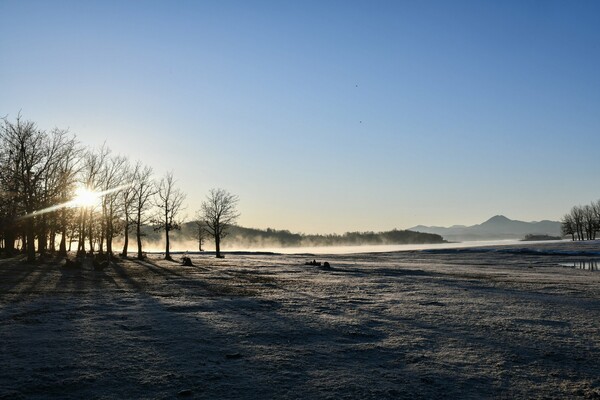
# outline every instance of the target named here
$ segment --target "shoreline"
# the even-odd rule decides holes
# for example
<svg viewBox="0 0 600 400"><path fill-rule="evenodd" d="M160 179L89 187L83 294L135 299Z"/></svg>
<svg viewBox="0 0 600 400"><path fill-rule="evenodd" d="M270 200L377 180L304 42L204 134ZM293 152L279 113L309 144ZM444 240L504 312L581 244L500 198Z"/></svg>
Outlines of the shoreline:
<svg viewBox="0 0 600 400"><path fill-rule="evenodd" d="M391 253L409 251L419 251L439 249L460 249L490 247L518 246L523 247L535 247L548 244L561 245L569 243L600 243L600 240L592 241L576 241L574 242L569 239L537 241L523 241L519 239L504 239L500 240L471 241L459 242L452 242L429 244L375 245L333 246L271 248L271 247L251 249L231 249L221 250L222 254L254 254L295 255L360 254L371 253ZM170 254L177 254L214 255L216 253L212 250L200 251L178 250L171 250ZM157 250L153 249L150 251L144 251L148 254L164 254L164 250Z"/></svg>

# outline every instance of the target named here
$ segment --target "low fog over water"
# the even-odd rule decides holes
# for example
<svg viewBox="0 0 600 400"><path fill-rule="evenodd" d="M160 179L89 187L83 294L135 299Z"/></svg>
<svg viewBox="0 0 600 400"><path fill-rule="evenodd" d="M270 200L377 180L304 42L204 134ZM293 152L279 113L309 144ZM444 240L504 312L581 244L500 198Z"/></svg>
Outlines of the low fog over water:
<svg viewBox="0 0 600 400"><path fill-rule="evenodd" d="M298 247L278 247L246 248L233 246L226 249L226 252L238 251L259 252L269 252L285 254L343 254L366 253L374 253L404 251L436 249L448 249L493 246L516 245L520 244L524 247L529 247L532 242L526 242L519 240L491 240L489 241L469 241L453 243L427 244L385 245L334 246ZM178 252L188 252L193 253L197 252L197 244L187 243L182 244L175 243L173 251ZM160 253L164 252L164 247L154 243L154 245L145 247L149 252L156 253ZM537 241L534 243L556 243L562 241L550 240L548 241ZM214 250L213 246L208 245L205 250L209 252Z"/></svg>

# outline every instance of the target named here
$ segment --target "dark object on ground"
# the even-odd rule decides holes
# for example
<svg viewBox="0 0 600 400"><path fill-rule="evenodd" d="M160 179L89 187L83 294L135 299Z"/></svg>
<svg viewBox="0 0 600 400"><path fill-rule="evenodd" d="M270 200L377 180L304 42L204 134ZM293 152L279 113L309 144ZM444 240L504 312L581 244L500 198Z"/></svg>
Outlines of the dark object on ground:
<svg viewBox="0 0 600 400"><path fill-rule="evenodd" d="M192 395L193 394L192 390L188 389L184 389L184 390L179 391L177 395L181 397L188 397Z"/></svg>
<svg viewBox="0 0 600 400"><path fill-rule="evenodd" d="M311 260L313 261L306 262L305 265L320 266L321 266L321 262L317 262L316 260Z"/></svg>
<svg viewBox="0 0 600 400"><path fill-rule="evenodd" d="M225 258L225 256L221 254L219 255L217 255L216 258Z"/></svg>
<svg viewBox="0 0 600 400"><path fill-rule="evenodd" d="M79 259L73 260L71 260L67 258L62 265L63 268L68 269L77 269L81 268L81 262Z"/></svg>
<svg viewBox="0 0 600 400"><path fill-rule="evenodd" d="M102 262L108 260L109 258L109 257L108 253L96 253L94 256L94 260L98 262Z"/></svg>
<svg viewBox="0 0 600 400"><path fill-rule="evenodd" d="M103 270L110 265L110 262L108 260L100 262L94 261L93 266L94 266L94 270L102 271Z"/></svg>
<svg viewBox="0 0 600 400"><path fill-rule="evenodd" d="M183 256L181 260L183 266L193 266L193 264L191 258L187 256Z"/></svg>
<svg viewBox="0 0 600 400"><path fill-rule="evenodd" d="M560 237L547 235L539 234L540 235L532 234L528 234L521 241L535 241L556 240L561 240L562 238Z"/></svg>
<svg viewBox="0 0 600 400"><path fill-rule="evenodd" d="M426 302L420 302L419 305L428 306L433 306L443 307L447 306L443 303L436 301L428 301Z"/></svg>
<svg viewBox="0 0 600 400"><path fill-rule="evenodd" d="M237 359L242 358L242 355L239 353L234 353L230 354L226 354L226 358L229 359Z"/></svg>
<svg viewBox="0 0 600 400"><path fill-rule="evenodd" d="M329 263L330 262L324 262L323 265L323 269L331 269L331 267Z"/></svg>
<svg viewBox="0 0 600 400"><path fill-rule="evenodd" d="M102 270L109 266L110 264L110 260L114 257L110 254L106 253L98 253L94 255L94 257L92 263L94 270Z"/></svg>

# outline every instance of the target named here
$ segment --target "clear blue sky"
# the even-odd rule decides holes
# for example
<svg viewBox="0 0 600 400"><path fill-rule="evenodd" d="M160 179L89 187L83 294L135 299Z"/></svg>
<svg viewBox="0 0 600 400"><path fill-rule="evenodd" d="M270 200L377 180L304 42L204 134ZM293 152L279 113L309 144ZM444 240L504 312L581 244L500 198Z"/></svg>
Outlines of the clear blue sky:
<svg viewBox="0 0 600 400"><path fill-rule="evenodd" d="M188 196L188 216L192 216L210 187L223 187L240 196L241 226L282 228L306 232L343 232L349 230L383 230L425 225L475 224L497 214L524 220L559 219L572 205L600 199L600 1L270 1L0 1L0 114L14 118L18 111L44 128L67 127L89 146L106 142L113 150L152 165L158 177L171 169Z"/></svg>

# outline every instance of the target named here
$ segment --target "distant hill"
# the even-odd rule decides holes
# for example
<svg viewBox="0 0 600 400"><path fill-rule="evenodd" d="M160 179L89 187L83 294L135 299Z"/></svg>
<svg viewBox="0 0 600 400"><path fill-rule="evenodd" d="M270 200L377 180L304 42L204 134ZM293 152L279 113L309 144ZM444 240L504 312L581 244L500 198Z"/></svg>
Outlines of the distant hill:
<svg viewBox="0 0 600 400"><path fill-rule="evenodd" d="M294 247L317 246L338 246L400 244L420 244L443 243L444 239L440 235L429 233L414 232L409 230L394 230L382 232L348 232L343 234L313 235L294 233L284 230L277 230L269 229L263 230L239 227L233 227L230 238L231 242L237 243L238 246L250 248L261 247Z"/></svg>
<svg viewBox="0 0 600 400"><path fill-rule="evenodd" d="M433 226L431 227L420 225L409 229L412 231L427 233L434 233L442 236L445 240L455 241L478 240L511 239L521 239L528 235L538 235L561 236L561 227L560 222L545 220L537 222L528 222L513 220L501 215L497 215L480 224L471 226L456 225L451 227L439 227Z"/></svg>
<svg viewBox="0 0 600 400"><path fill-rule="evenodd" d="M293 233L287 230L263 229L248 228L237 226L232 226L228 237L222 243L225 249L231 248L244 249L257 249L269 247L274 248L322 246L380 245L389 244L429 244L446 242L440 235L431 233L415 232L407 230L394 230L383 232L348 232L343 234L313 235L298 233ZM172 241L175 247L180 247L185 243L190 250L197 249L197 229L194 221L182 224L182 229L171 233ZM145 227L145 240L152 242L159 242L165 233L155 232L149 227ZM207 239L207 249L212 246L211 241Z"/></svg>

